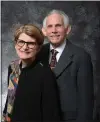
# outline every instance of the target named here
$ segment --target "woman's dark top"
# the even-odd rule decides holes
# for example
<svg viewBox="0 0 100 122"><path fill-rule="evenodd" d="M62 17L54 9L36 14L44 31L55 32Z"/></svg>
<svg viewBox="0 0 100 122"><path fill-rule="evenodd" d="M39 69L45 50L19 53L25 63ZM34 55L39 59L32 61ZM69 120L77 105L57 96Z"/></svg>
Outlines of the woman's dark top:
<svg viewBox="0 0 100 122"><path fill-rule="evenodd" d="M54 75L49 67L50 66L45 65L39 61L35 61L28 67L24 67L26 68L21 69L21 73L19 79L18 85L16 91L14 104L12 113L11 117L11 121L13 122L17 122L25 121L23 122L29 121L33 122L40 121L59 121L60 119L60 109L58 93L56 81ZM10 66L8 70L9 74L10 74L11 70L11 68ZM6 112L7 101L6 103L4 112Z"/></svg>

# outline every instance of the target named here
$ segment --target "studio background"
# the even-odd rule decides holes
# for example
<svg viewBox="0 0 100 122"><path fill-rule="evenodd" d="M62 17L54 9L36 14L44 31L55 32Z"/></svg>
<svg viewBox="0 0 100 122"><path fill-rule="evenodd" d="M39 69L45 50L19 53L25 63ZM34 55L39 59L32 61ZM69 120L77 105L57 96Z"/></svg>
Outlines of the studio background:
<svg viewBox="0 0 100 122"><path fill-rule="evenodd" d="M52 1L48 1L50 2L44 1L15 1L17 2L11 1L2 1L1 4L1 42L2 50L1 48L2 54L1 60L2 68L2 94L2 110L3 110L6 98L7 92L7 70L9 63L17 58L17 56L15 52L14 45L13 36L13 32L15 25L31 23L35 24L40 28L42 28L42 22L44 18L49 11L53 9L59 9L66 12L65 13L69 15L71 26L72 24L72 30L68 38L70 42L71 41L74 44L85 49L91 56L93 65L94 83L94 88L95 97L98 90L98 83L100 79L100 69L97 70L97 67L99 67L99 63L96 65L99 60L99 56L97 56L97 52L99 51L99 45L98 47L100 40L99 42L100 28L99 30L100 23L99 25L100 17L100 7L99 9L100 2L90 1L82 1L84 2L78 1ZM47 40L44 41L47 42Z"/></svg>

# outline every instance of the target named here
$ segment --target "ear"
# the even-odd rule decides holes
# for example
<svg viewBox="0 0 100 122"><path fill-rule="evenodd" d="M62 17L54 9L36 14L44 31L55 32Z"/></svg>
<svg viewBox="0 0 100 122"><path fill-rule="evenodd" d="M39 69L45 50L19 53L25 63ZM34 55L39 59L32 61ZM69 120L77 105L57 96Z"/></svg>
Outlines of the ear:
<svg viewBox="0 0 100 122"><path fill-rule="evenodd" d="M46 32L45 28L42 28L42 33L43 31L44 36L46 36Z"/></svg>
<svg viewBox="0 0 100 122"><path fill-rule="evenodd" d="M71 29L71 25L68 25L66 29L66 34L68 35L70 33Z"/></svg>

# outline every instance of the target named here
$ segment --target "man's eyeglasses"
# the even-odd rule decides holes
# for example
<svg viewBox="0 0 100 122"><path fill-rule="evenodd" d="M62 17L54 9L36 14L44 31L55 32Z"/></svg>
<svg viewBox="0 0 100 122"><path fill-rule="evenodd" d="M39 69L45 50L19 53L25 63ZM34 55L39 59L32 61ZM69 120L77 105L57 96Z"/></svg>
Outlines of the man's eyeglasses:
<svg viewBox="0 0 100 122"><path fill-rule="evenodd" d="M35 42L26 42L22 40L17 40L16 43L19 47L23 47L25 44L26 43L29 49L30 48L32 49L36 47L37 43Z"/></svg>

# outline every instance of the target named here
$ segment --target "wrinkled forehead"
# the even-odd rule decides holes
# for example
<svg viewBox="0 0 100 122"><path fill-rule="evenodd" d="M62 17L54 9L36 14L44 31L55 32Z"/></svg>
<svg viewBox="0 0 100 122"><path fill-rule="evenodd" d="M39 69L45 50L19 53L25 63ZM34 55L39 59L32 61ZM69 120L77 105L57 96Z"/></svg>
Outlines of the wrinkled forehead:
<svg viewBox="0 0 100 122"><path fill-rule="evenodd" d="M55 14L52 14L47 17L46 24L47 26L51 24L55 24L53 25L58 24L64 24L63 17L63 16L57 13L53 13Z"/></svg>

